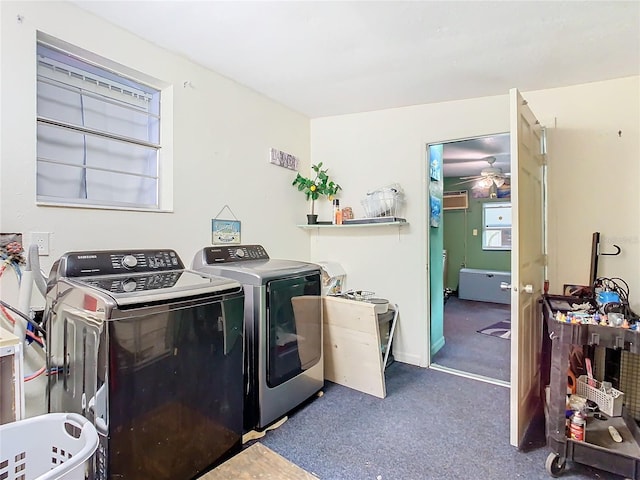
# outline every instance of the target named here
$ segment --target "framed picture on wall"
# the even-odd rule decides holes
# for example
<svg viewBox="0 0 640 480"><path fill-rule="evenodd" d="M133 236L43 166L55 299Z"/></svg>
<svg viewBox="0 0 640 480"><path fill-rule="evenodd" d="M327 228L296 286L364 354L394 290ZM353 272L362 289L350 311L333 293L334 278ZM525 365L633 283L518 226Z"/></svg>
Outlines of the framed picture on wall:
<svg viewBox="0 0 640 480"><path fill-rule="evenodd" d="M232 220L212 219L212 244L216 245L225 244L240 244L241 234L241 222L237 220Z"/></svg>
<svg viewBox="0 0 640 480"><path fill-rule="evenodd" d="M430 160L430 178L435 181L441 181L441 175L442 159L434 155Z"/></svg>
<svg viewBox="0 0 640 480"><path fill-rule="evenodd" d="M434 195L430 195L430 226L435 228L439 227L442 209L442 199Z"/></svg>
<svg viewBox="0 0 640 480"><path fill-rule="evenodd" d="M431 180L438 181L442 180L443 149L443 145L429 145L429 173Z"/></svg>
<svg viewBox="0 0 640 480"><path fill-rule="evenodd" d="M293 155L271 147L270 152L270 163L282 167L292 170L297 171L299 166L299 158Z"/></svg>

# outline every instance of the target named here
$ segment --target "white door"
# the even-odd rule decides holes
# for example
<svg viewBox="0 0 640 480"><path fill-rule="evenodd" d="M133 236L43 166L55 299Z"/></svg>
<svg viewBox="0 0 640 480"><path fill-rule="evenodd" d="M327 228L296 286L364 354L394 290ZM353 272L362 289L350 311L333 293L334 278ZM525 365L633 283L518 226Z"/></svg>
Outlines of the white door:
<svg viewBox="0 0 640 480"><path fill-rule="evenodd" d="M541 295L545 276L545 244L544 221L545 217L543 136L545 132L518 91L514 88L510 92L511 188L512 208L514 213L512 227L511 284L511 348L510 443L515 446L521 446L526 430L535 414L537 403L540 399L540 356L542 329L542 321L538 312L538 301Z"/></svg>

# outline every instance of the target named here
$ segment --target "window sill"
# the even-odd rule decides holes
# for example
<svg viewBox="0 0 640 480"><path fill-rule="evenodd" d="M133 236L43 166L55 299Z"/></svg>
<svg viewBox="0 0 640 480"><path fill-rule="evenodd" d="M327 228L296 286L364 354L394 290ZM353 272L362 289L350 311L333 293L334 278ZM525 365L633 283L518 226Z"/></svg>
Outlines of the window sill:
<svg viewBox="0 0 640 480"><path fill-rule="evenodd" d="M74 204L58 202L37 201L36 206L46 207L69 208L73 208L97 210L109 210L128 211L154 213L173 213L173 209L157 209L137 207L113 206L104 205Z"/></svg>

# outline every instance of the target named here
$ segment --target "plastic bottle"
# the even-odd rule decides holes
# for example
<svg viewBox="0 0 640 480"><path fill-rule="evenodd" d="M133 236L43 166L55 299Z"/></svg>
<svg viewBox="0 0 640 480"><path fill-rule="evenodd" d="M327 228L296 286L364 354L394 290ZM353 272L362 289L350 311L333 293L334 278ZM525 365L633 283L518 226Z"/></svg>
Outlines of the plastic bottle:
<svg viewBox="0 0 640 480"><path fill-rule="evenodd" d="M337 225L341 225L342 223L342 212L340 208L339 201L339 199L334 199L333 202L333 224Z"/></svg>

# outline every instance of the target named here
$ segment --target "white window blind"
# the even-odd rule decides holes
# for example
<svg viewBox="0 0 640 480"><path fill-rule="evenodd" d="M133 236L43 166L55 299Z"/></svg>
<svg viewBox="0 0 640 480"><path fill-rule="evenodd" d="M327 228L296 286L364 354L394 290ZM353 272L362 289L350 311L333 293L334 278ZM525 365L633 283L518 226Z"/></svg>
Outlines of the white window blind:
<svg viewBox="0 0 640 480"><path fill-rule="evenodd" d="M159 209L160 173L160 91L49 45L39 43L37 49L37 198L39 202L76 205L155 209Z"/></svg>
<svg viewBox="0 0 640 480"><path fill-rule="evenodd" d="M512 211L510 202L485 202L483 206L483 250L511 250Z"/></svg>

